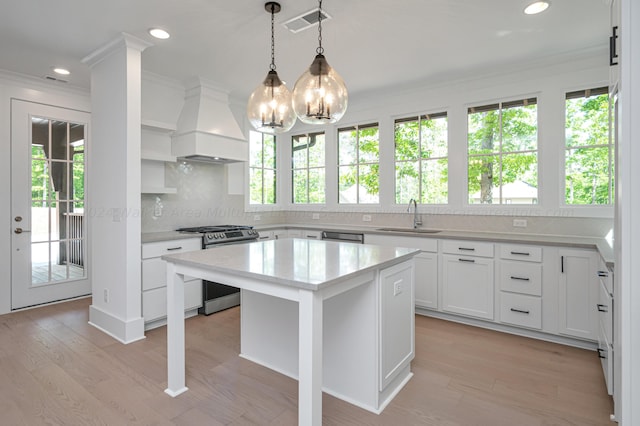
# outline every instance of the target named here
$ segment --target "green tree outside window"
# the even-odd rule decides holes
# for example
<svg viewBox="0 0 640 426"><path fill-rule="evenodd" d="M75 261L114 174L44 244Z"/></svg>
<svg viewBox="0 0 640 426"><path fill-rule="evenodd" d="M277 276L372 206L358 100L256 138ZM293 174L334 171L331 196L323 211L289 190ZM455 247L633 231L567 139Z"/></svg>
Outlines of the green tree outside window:
<svg viewBox="0 0 640 426"><path fill-rule="evenodd" d="M411 198L422 204L448 204L448 127L447 112L439 113L399 119L395 121L394 137L395 145L395 203L400 204L407 204Z"/></svg>
<svg viewBox="0 0 640 426"><path fill-rule="evenodd" d="M468 199L470 204L537 204L538 199L537 144L537 100L533 98L468 108Z"/></svg>

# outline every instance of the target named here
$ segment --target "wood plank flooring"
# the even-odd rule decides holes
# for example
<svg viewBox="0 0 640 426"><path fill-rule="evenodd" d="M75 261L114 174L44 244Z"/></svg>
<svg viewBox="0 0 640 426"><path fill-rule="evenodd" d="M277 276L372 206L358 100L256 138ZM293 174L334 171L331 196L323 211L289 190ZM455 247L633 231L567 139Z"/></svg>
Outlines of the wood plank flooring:
<svg viewBox="0 0 640 426"><path fill-rule="evenodd" d="M187 393L172 399L163 392L166 386L166 327L148 331L146 340L126 345L121 344L87 324L90 298L0 316L0 425L295 425L297 421L297 382L239 357L239 307L209 316L197 316L186 321ZM416 358L411 365L415 375L381 415L376 415L327 395L323 395L323 425L526 425L616 425L608 420L613 405L606 392L598 358L595 352L519 337L426 317L416 316Z"/></svg>

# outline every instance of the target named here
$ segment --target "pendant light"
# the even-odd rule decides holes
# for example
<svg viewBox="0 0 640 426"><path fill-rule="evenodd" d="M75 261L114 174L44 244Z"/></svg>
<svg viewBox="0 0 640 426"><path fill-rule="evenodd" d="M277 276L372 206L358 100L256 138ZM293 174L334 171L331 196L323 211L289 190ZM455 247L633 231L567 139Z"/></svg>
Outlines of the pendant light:
<svg viewBox="0 0 640 426"><path fill-rule="evenodd" d="M250 96L247 107L247 112L248 118L252 126L257 130L264 133L281 133L289 131L295 123L296 117L292 107L291 97L291 93L284 83L280 79L276 71L275 58L274 15L282 10L280 4L276 2L267 2L264 9L271 14L271 60L270 69L264 81L255 90Z"/></svg>
<svg viewBox="0 0 640 426"><path fill-rule="evenodd" d="M310 124L319 124L334 123L341 119L347 109L348 97L347 89L341 77L326 61L322 44L322 0L319 0L318 17L318 40L319 44L316 50L317 55L308 70L299 77L293 89L293 107L296 115L302 122Z"/></svg>

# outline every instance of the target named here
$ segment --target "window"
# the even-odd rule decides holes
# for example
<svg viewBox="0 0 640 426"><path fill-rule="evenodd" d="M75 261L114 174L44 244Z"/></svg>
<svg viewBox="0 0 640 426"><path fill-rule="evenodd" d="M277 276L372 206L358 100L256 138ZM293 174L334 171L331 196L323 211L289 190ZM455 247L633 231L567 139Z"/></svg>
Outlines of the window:
<svg viewBox="0 0 640 426"><path fill-rule="evenodd" d="M325 136L323 132L292 136L292 198L294 204L320 204L325 203Z"/></svg>
<svg viewBox="0 0 640 426"><path fill-rule="evenodd" d="M446 112L399 119L395 121L395 200L397 204L406 204L412 198L422 204L446 204L448 200L448 121Z"/></svg>
<svg viewBox="0 0 640 426"><path fill-rule="evenodd" d="M378 123L370 124L338 129L338 163L339 185L339 203L349 204L366 203L379 203L379 134Z"/></svg>
<svg viewBox="0 0 640 426"><path fill-rule="evenodd" d="M608 91L606 87L566 93L565 154L565 204L570 205L607 205L613 203L614 169L614 148L609 139L609 104Z"/></svg>
<svg viewBox="0 0 640 426"><path fill-rule="evenodd" d="M519 100L468 108L468 199L470 204L537 204L538 198L537 146L537 98Z"/></svg>
<svg viewBox="0 0 640 426"><path fill-rule="evenodd" d="M250 174L249 178L250 184L250 204L276 204L276 139L274 135L262 133L254 131L250 131L250 157L249 166Z"/></svg>

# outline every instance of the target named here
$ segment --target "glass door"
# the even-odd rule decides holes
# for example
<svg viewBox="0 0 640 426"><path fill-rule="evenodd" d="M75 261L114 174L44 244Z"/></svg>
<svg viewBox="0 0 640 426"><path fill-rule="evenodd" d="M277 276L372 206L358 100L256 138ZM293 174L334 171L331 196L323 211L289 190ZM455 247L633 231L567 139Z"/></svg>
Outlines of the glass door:
<svg viewBox="0 0 640 426"><path fill-rule="evenodd" d="M87 271L87 244L85 206L85 151L87 144L89 113L14 100L12 104L12 204L13 220L12 249L12 309L16 309L91 294Z"/></svg>

